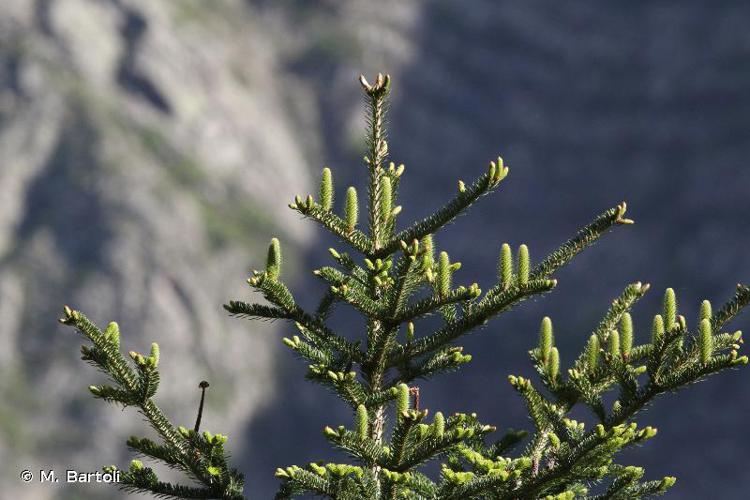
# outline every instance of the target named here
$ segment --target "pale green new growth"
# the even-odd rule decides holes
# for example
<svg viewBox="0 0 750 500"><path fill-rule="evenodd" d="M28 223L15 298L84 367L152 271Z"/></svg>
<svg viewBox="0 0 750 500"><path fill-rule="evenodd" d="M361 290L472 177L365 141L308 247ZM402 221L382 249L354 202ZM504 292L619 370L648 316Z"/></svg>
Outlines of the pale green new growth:
<svg viewBox="0 0 750 500"><path fill-rule="evenodd" d="M710 320L711 319L705 318L701 320L699 327L699 341L701 356L701 360L704 365L708 364L713 353L713 337Z"/></svg>
<svg viewBox="0 0 750 500"><path fill-rule="evenodd" d="M663 337L665 332L665 327L662 315L655 315L653 319L652 329L651 336L651 340L654 345L658 344Z"/></svg>
<svg viewBox="0 0 750 500"><path fill-rule="evenodd" d="M560 359L558 350L556 347L552 347L549 353L549 358L546 364L547 370L547 375L551 381L556 381L559 373L560 363Z"/></svg>
<svg viewBox="0 0 750 500"><path fill-rule="evenodd" d="M268 249L266 268L266 273L269 278L274 279L278 279L281 271L282 261L282 255L279 240L276 238L272 238L271 242Z"/></svg>
<svg viewBox="0 0 750 500"><path fill-rule="evenodd" d="M672 288L668 288L665 292L664 299L663 316L665 332L670 332L674 328L677 321L677 305L675 293Z"/></svg>
<svg viewBox="0 0 750 500"><path fill-rule="evenodd" d="M152 360L152 364L154 368L158 367L160 353L158 344L154 342L151 346L150 355L150 359Z"/></svg>
<svg viewBox="0 0 750 500"><path fill-rule="evenodd" d="M628 312L622 315L620 330L620 348L623 358L627 360L630 355L633 343L633 325L631 316Z"/></svg>
<svg viewBox="0 0 750 500"><path fill-rule="evenodd" d="M501 247L501 252L499 262L499 279L502 284L507 287L511 285L513 269L513 260L512 251L510 245L504 242Z"/></svg>
<svg viewBox="0 0 750 500"><path fill-rule="evenodd" d="M552 347L554 343L553 336L553 329L551 319L548 317L544 317L541 324L539 346L541 359L546 363L549 358Z"/></svg>
<svg viewBox="0 0 750 500"><path fill-rule="evenodd" d="M530 265L529 250L526 244L521 244L518 250L518 279L520 284L527 284L529 279Z"/></svg>
<svg viewBox="0 0 750 500"><path fill-rule="evenodd" d="M609 353L613 358L620 358L621 354L620 335L618 330L611 330L608 341Z"/></svg>
<svg viewBox="0 0 750 500"><path fill-rule="evenodd" d="M421 241L421 245L423 249L423 261L422 263L425 270L431 270L434 264L434 245L433 238L432 234L426 234Z"/></svg>
<svg viewBox="0 0 750 500"><path fill-rule="evenodd" d="M444 436L445 430L445 419L442 412L437 411L435 414L433 423L434 433L436 437L441 438Z"/></svg>
<svg viewBox="0 0 750 500"><path fill-rule="evenodd" d="M119 350L120 346L120 336L119 327L116 322L110 322L107 327L104 333L104 338L112 344L114 348Z"/></svg>
<svg viewBox="0 0 750 500"><path fill-rule="evenodd" d="M319 193L320 197L320 203L323 209L329 211L333 209L334 193L334 188L331 170L327 166L322 170L322 175Z"/></svg>
<svg viewBox="0 0 750 500"><path fill-rule="evenodd" d="M599 356L600 348L600 344L598 336L594 334L590 337L587 345L586 354L586 359L587 363L586 366L589 372L593 372L598 365Z"/></svg>
<svg viewBox="0 0 750 500"><path fill-rule="evenodd" d="M718 372L749 363L747 356L740 356L741 332L724 333L724 328L750 301L750 288L739 284L733 298L715 313L705 300L693 329L678 311L674 290L666 289L662 313L654 316L651 335L636 335L630 312L650 287L639 282L628 284L586 336L573 331L569 341L582 344L579 354L559 352L550 317L542 318L537 345L528 352L539 378L511 375L508 380L527 408L533 427L530 432L509 430L492 439L497 428L482 423L476 413L435 414L429 424L429 394L420 394L419 380L460 369L472 359L456 342L471 332L508 336L491 330L490 321L530 298L542 296L558 285L553 274L614 227L633 225L624 201L605 211L531 268L528 246L519 245L515 263L510 244L500 245L497 280L482 291L477 283L460 284L460 265L437 247L434 236L480 199L504 186L509 170L501 157L492 161L469 182L459 179L453 197L427 217L398 228L395 217L405 211L397 203L404 167L391 162L385 125L390 78L380 73L373 84L360 77L367 105L366 155L362 178L367 183L367 223L359 230L357 190L349 186L344 205L334 211L332 170L323 169L318 202L310 195L296 197L289 207L331 232L347 250L328 249L333 262L312 272L328 286L316 309L304 310L281 278L281 249L278 239L271 239L265 270L254 270L246 282L266 300L263 304L233 301L223 306L232 315L251 319L286 320L297 331L282 340L308 366L307 378L333 392L350 410L350 425L325 426L322 435L352 463L315 462L275 469L280 483L277 500L303 495L340 500L635 499L661 495L676 483L672 476L649 481L643 468L619 463L621 451L655 438L657 430L634 422L635 416L658 396L675 391ZM153 343L149 357L132 350L130 363L119 351L120 333L114 322L102 333L79 312L66 307L63 322L78 329L93 344L82 348L83 358L107 373L115 385L93 385L88 389L96 398L138 408L158 434L160 442L133 437L127 443L133 452L183 472L194 484L186 487L160 481L153 470L136 459L122 476L124 489L175 498L243 499L243 476L228 466L223 446L228 438L199 430L207 382L201 382L201 402L194 428L173 425L152 401L159 383L159 348ZM346 305L364 317L362 331L337 332L329 323L331 310ZM569 416L576 406L589 408L587 421L575 421ZM434 475L423 466L430 461L441 461ZM493 231L481 235L486 246Z"/></svg>
<svg viewBox="0 0 750 500"><path fill-rule="evenodd" d="M347 230L350 234L355 228L358 221L358 203L357 192L354 187L349 187L347 191L345 209L345 218Z"/></svg>
<svg viewBox="0 0 750 500"><path fill-rule="evenodd" d="M357 431L359 439L365 440L369 434L369 424L367 410L364 404L360 404L357 408L356 415Z"/></svg>
<svg viewBox="0 0 750 500"><path fill-rule="evenodd" d="M383 224L387 224L391 217L393 196L391 178L388 176L383 176L380 188L380 217Z"/></svg>
<svg viewBox="0 0 750 500"><path fill-rule="evenodd" d="M409 388L406 384L402 383L397 386L398 391L397 400L397 413L402 414L406 412L409 408L410 404L410 399Z"/></svg>

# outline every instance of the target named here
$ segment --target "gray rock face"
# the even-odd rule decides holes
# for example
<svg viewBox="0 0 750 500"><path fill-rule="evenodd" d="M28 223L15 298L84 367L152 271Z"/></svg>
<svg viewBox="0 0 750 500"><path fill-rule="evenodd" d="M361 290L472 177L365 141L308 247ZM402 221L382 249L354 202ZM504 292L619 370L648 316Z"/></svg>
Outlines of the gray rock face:
<svg viewBox="0 0 750 500"><path fill-rule="evenodd" d="M750 282L748 215L750 211L750 128L749 8L744 2L606 5L594 2L555 5L539 2L335 2L80 0L9 0L0 13L0 319L0 454L3 494L21 499L114 497L106 488L23 485L16 477L21 468L94 470L106 463L126 464L125 438L146 432L140 418L91 400L84 387L101 379L78 359L75 338L55 321L64 302L84 311L97 322L119 321L125 348L144 351L154 339L163 347L163 375L159 401L179 424L193 422L200 379L211 380L205 427L230 435L230 447L248 478L250 498L270 498L275 488L274 467L331 457L319 429L346 422L350 415L324 391L301 380L304 369L289 353L277 350L280 327L227 318L219 305L227 299L248 296L242 273L262 265L266 240L278 234L285 250L287 276L298 276L294 289L307 305L318 286L300 272L321 264L333 242L285 208L292 196L314 190L313 177L324 162L334 169L339 195L349 183L361 186L361 101L355 75L387 69L394 78L390 150L408 168L402 188L405 222L432 212L455 188L456 180L477 177L490 159L501 153L512 169L506 187L436 239L465 265L457 279L486 286L493 281L495 258L501 242L528 243L538 259L600 211L627 198L637 225L607 238L561 274L557 292L508 315L465 343L475 362L460 373L421 386L426 406L446 412L472 410L501 427L528 425L523 407L503 381L507 373L532 374L525 357L542 314L554 317L564 365L580 347L613 296L629 281L649 281L656 291L636 311L637 335L644 336L663 287L676 287L685 315L696 316L700 299L726 300L737 281ZM740 440L748 411L741 375L727 374L676 397L664 398L640 420L660 427L660 437L625 460L646 466L649 476L678 475L675 498L743 498L742 465L750 459ZM345 314L337 321L351 329L354 321Z"/></svg>
<svg viewBox="0 0 750 500"><path fill-rule="evenodd" d="M4 2L0 26L0 164L0 292L2 357L0 383L5 397L0 437L0 461L30 468L97 470L102 464L125 461L124 438L147 431L135 412L122 412L92 400L84 388L102 378L80 362L73 333L54 323L64 303L80 308L101 325L115 319L121 324L124 348L145 351L154 339L163 347L163 382L158 401L177 422L190 426L195 417L201 378L212 381L205 426L233 435L236 450L243 446L243 425L264 406L276 388L273 373L277 336L265 326L252 327L226 316L220 303L246 293L243 276L251 264L262 265L266 240L279 234L291 263L312 233L281 202L309 189L308 163L317 139L308 136L308 149L295 136L314 115L301 88L290 94L272 82L280 80L274 46L257 27L259 23L241 4L223 3L220 9L202 7L200 2L100 2L81 0L54 0L43 2ZM78 489L21 484L15 465L2 471L7 498L78 498L95 493L111 499L111 492L83 487Z"/></svg>

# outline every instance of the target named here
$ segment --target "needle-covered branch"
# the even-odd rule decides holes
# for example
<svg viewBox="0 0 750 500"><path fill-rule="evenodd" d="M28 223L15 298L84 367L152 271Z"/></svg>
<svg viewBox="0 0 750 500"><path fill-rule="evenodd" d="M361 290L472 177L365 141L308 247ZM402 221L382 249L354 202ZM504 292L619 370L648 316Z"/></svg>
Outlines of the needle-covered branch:
<svg viewBox="0 0 750 500"><path fill-rule="evenodd" d="M130 437L127 445L137 453L181 471L192 481L203 485L203 487L177 485L161 481L152 469L143 465L139 460L133 460L128 470L120 472L120 487L126 491L150 493L159 496L179 498L223 498L237 500L244 499L242 494L244 482L242 475L227 465L227 458L223 447L227 440L225 436L205 432L199 435L196 431L174 426L155 403L153 399L157 391L159 380L158 366L160 357L159 346L154 342L148 357L133 351L129 352L130 364L120 351L120 333L117 323L110 323L103 333L85 315L66 306L60 322L73 327L85 336L93 345L82 347L83 358L109 376L116 386L101 385L89 387L90 392L97 398L122 405L136 407L161 438L162 443L157 443L147 438ZM109 466L104 469L109 472L117 472L117 467Z"/></svg>
<svg viewBox="0 0 750 500"><path fill-rule="evenodd" d="M373 252L373 257L382 257L391 253L399 247L401 241L409 241L421 239L427 235L432 234L449 224L482 196L487 194L494 190L507 175L509 169L504 164L501 157L491 162L486 173L481 176L468 188L460 181L458 192L452 200L433 214L407 228L398 233L380 249Z"/></svg>
<svg viewBox="0 0 750 500"><path fill-rule="evenodd" d="M534 295L547 292L554 288L556 284L556 280L539 280L523 284L519 284L500 293L487 302L464 317L448 324L433 334L415 341L408 347L395 352L392 362L393 367L404 361L405 357L414 358L435 351L472 330L484 324L493 317L508 310L522 301Z"/></svg>
<svg viewBox="0 0 750 500"><path fill-rule="evenodd" d="M615 226L633 224L633 220L625 218L625 213L628 205L623 200L621 204L603 213L582 229L572 238L566 242L531 270L530 279L537 279L550 277L554 272L568 263L583 250L592 245L609 230Z"/></svg>
<svg viewBox="0 0 750 500"><path fill-rule="evenodd" d="M528 378L510 376L510 382L524 398L536 429L523 456L531 460L531 468L505 489L484 470L467 477L459 490L461 494L490 494L490 498L540 498L562 494L566 498L590 497L584 487L576 491L569 486L591 484L610 477L609 486L593 498L639 498L663 493L674 484L674 478L642 482L643 469L625 467L612 463L612 459L620 450L654 437L657 430L649 427L638 430L632 418L661 394L676 391L720 371L747 364L749 358L737 354L741 341L741 334L716 333L711 330L712 317L710 303L704 300L699 317L699 333L690 335L684 318L677 309L675 294L671 289L666 292L663 316L674 318L669 330L652 335L647 344L633 346L633 324L628 311L649 287L635 283L615 300L564 379L560 373L561 369L550 318L543 319L538 346L529 353L552 399L535 389ZM590 406L600 423L586 433L584 424L566 416L577 402ZM619 397L608 412L602 405L602 396L615 387L619 388ZM486 452L481 456L488 461L497 455ZM735 297L722 311L732 308Z"/></svg>
<svg viewBox="0 0 750 500"><path fill-rule="evenodd" d="M367 253L372 246L369 238L361 231L354 228L355 222L353 222L353 212L348 215L346 219L340 217L329 210L327 210L318 204L310 197L305 201L298 197L289 206L304 216L314 220L327 229L333 234L347 243L356 250L363 253ZM350 206L350 210L354 210Z"/></svg>

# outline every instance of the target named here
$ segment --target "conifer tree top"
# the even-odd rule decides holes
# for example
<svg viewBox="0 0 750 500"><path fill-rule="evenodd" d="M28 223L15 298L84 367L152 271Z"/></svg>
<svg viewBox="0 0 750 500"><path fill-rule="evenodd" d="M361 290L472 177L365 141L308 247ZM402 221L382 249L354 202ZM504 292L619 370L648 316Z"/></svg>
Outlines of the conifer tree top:
<svg viewBox="0 0 750 500"><path fill-rule="evenodd" d="M328 249L334 264L313 270L329 287L314 311L303 310L285 281L281 241L271 239L264 268L253 271L247 283L264 297L265 303L231 301L223 307L232 315L254 319L288 320L297 333L282 340L308 367L307 379L327 388L351 409L351 424L323 428L323 435L343 453L341 462L283 466L275 471L281 483L277 498L289 498L307 493L331 499L504 499L643 498L664 493L676 482L672 477L645 481L643 468L616 463L620 451L655 437L656 428L638 425L633 418L660 394L674 391L723 370L747 364L749 358L738 354L743 334L723 329L750 301L750 288L740 284L730 301L715 312L708 301L701 303L697 323L687 321L672 289L665 291L662 310L654 316L652 330L647 337L634 330L630 311L651 287L638 281L626 286L590 333L580 336L581 352L575 357L557 348L553 318L542 318L536 347L528 352L539 383L526 376L511 375L507 379L526 405L534 428L529 432L508 429L495 438L497 427L483 423L475 413L444 414L422 406L417 381L460 369L472 359L456 342L473 331L492 331L490 321L530 298L550 292L556 285L555 272L615 227L631 225L625 201L601 213L545 258L535 261L527 244L498 243L498 274L483 292L478 283L459 284L461 264L439 248L440 231L481 198L503 186L510 170L500 156L471 182L458 181L455 195L427 218L403 225L398 220L406 215L398 203L405 167L389 160L386 121L390 76L379 73L372 83L360 76L367 107L366 195L366 221L360 221L360 199L356 185L347 187L342 206L336 206L333 168L323 168L318 196L297 196L289 206L336 236L342 248ZM202 397L194 430L173 426L153 402L158 382L159 347L153 344L150 357L131 352L131 364L120 354L117 325L101 332L79 312L66 308L63 323L77 327L94 346L83 346L84 358L110 375L116 386L91 386L95 397L139 408L159 435L162 443L132 437L128 444L134 451L182 470L202 487L172 485L159 480L153 470L135 462L124 476L124 488L179 498L242 498L243 476L229 467L223 447L227 437L199 431L206 384L201 383ZM356 335L343 335L332 327L328 318L335 306L350 306L365 318L365 328ZM588 407L590 419L578 422L568 416L575 406ZM422 467L430 461L441 461L440 474L431 478ZM614 391L618 396L613 404L605 403L605 396ZM431 316L441 319L437 327L423 320Z"/></svg>

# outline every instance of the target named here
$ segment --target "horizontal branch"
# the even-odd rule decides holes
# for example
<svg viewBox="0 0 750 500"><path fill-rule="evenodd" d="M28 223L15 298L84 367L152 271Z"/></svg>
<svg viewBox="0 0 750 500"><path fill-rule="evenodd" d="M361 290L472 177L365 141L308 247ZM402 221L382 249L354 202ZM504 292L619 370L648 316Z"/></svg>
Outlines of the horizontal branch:
<svg viewBox="0 0 750 500"><path fill-rule="evenodd" d="M315 221L346 242L356 250L367 255L372 247L372 241L361 231L357 229L351 229L343 219L331 211L326 210L316 203L309 200L307 203L298 200L289 206L304 216L309 218Z"/></svg>
<svg viewBox="0 0 750 500"><path fill-rule="evenodd" d="M556 286L556 280L537 280L522 284L517 284L495 296L489 301L458 320L446 324L443 328L432 334L416 341L392 360L391 366L399 365L405 360L437 350L473 329L485 323L492 317L509 309L529 296L550 291Z"/></svg>
<svg viewBox="0 0 750 500"><path fill-rule="evenodd" d="M395 325L414 320L437 311L442 307L472 299L477 297L481 291L474 285L468 288L464 287L460 287L452 291L446 296L435 295L425 298L413 304L408 306L393 317L388 319L388 322Z"/></svg>
<svg viewBox="0 0 750 500"><path fill-rule="evenodd" d="M732 320L737 315L750 303L750 287L738 283L735 294L732 299L723 306L711 319L712 332L719 332L725 324Z"/></svg>
<svg viewBox="0 0 750 500"><path fill-rule="evenodd" d="M650 287L650 285L639 282L635 282L627 286L618 298L615 299L605 315L593 333L597 336L602 343L608 339L609 332L615 329L617 324L625 313L629 311L638 300L643 297Z"/></svg>
<svg viewBox="0 0 750 500"><path fill-rule="evenodd" d="M318 345L333 349L355 361L361 361L363 357L357 343L348 341L325 326L323 322L298 308L293 311L285 311L280 308L271 307L260 304L252 304L241 301L231 301L223 306L231 315L253 319L257 318L270 319L283 319L295 321L311 335L311 340Z"/></svg>
<svg viewBox="0 0 750 500"><path fill-rule="evenodd" d="M589 224L582 229L572 238L563 244L540 263L531 270L530 279L538 279L550 277L553 272L567 264L580 252L593 244L610 229L617 225L633 224L632 220L624 218L627 207L627 203L623 202L617 206L606 211L598 216Z"/></svg>
<svg viewBox="0 0 750 500"><path fill-rule="evenodd" d="M223 308L233 316L242 318L253 319L266 319L270 320L283 319L294 319L292 314L280 308L266 305L253 303L253 304L240 301L231 301L227 304L223 304Z"/></svg>
<svg viewBox="0 0 750 500"><path fill-rule="evenodd" d="M415 239L421 240L425 236L433 233L451 222L482 196L490 192L499 185L500 181L507 176L508 168L503 166L500 159L497 164L492 162L488 172L484 174L470 186L459 190L458 194L438 211L397 234L381 248L373 251L373 257L379 258L389 255L398 249L401 241L411 242Z"/></svg>

